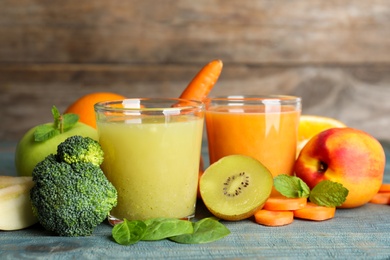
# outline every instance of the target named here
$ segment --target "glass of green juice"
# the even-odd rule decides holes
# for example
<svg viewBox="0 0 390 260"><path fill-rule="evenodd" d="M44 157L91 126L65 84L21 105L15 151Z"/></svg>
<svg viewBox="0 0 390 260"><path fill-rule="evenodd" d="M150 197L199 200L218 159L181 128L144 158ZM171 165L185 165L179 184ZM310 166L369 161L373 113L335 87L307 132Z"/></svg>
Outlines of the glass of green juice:
<svg viewBox="0 0 390 260"><path fill-rule="evenodd" d="M204 118L204 103L195 101L170 98L133 98L127 99L95 103L96 120L100 143L104 152L104 160L102 168L109 181L116 187L118 194L118 205L111 210L108 220L113 225L121 221L125 218L129 220L142 220L159 217L190 219L195 215L196 200Z"/></svg>

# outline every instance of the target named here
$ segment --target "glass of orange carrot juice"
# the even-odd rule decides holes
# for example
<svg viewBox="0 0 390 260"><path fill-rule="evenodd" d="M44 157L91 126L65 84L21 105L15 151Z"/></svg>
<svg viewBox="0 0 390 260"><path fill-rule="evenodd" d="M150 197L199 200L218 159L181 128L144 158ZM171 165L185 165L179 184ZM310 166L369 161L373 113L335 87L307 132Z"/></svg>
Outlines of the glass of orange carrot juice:
<svg viewBox="0 0 390 260"><path fill-rule="evenodd" d="M204 117L204 103L180 99L140 98L96 103L95 108L99 141L104 152L103 172L116 188L118 193L118 205L112 209L108 218L109 222L114 225L125 218L129 220L142 220L161 217L188 219L194 216L195 209Z"/></svg>
<svg viewBox="0 0 390 260"><path fill-rule="evenodd" d="M300 97L276 95L266 95L262 96L233 96L209 98L206 102L206 125L210 164L225 156L233 154L241 154L251 156L257 159L267 167L275 177L280 174L292 174L296 156L297 136L299 120L301 109L301 101Z"/></svg>

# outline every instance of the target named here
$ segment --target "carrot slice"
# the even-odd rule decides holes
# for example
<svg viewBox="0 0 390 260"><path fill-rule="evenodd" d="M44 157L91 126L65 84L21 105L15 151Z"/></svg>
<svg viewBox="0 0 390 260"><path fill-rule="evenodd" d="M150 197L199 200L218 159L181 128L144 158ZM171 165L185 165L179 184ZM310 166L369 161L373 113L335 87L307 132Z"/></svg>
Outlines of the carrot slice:
<svg viewBox="0 0 390 260"><path fill-rule="evenodd" d="M380 192L376 194L375 194L371 200L369 201L370 203L386 205L386 204L390 204L390 192Z"/></svg>
<svg viewBox="0 0 390 260"><path fill-rule="evenodd" d="M282 226L287 225L292 223L294 219L294 215L292 211L274 211L262 209L261 209L257 211L256 211L254 215L256 223L267 226Z"/></svg>
<svg viewBox="0 0 390 260"><path fill-rule="evenodd" d="M304 208L296 210L293 211L294 217L304 219L317 221L321 221L330 219L334 217L335 215L336 208L334 207L329 207L319 206L311 202L308 202L306 206Z"/></svg>
<svg viewBox="0 0 390 260"><path fill-rule="evenodd" d="M217 59L218 60L213 60L207 64L198 72L185 89L180 96L180 98L200 101L204 101L210 92L217 81L222 71L223 64L222 61Z"/></svg>
<svg viewBox="0 0 390 260"><path fill-rule="evenodd" d="M307 198L289 198L282 196L270 196L272 197L268 198L263 207L263 209L270 210L278 211L285 210L283 211L290 210L294 210L302 208L306 206L307 202Z"/></svg>
<svg viewBox="0 0 390 260"><path fill-rule="evenodd" d="M385 192L390 192L390 183L382 183L382 185L380 187L378 192L380 193Z"/></svg>

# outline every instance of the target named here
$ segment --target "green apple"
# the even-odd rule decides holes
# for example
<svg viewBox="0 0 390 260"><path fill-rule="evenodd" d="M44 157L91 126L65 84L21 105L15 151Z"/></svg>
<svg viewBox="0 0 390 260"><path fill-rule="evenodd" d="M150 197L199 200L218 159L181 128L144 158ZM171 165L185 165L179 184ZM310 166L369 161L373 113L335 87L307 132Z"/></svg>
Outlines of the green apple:
<svg viewBox="0 0 390 260"><path fill-rule="evenodd" d="M48 123L36 126L27 131L27 132L18 143L15 152L15 164L18 176L31 176L34 168L37 164L50 154L56 154L58 145L70 136L77 135L91 138L98 141L98 135L96 129L88 125L78 121L78 117L70 123L66 119L69 114L63 115L64 116L59 115L58 110L54 107L53 115L54 117L54 123ZM43 140L39 141L36 141L36 131L42 129L42 128L51 133L45 133Z"/></svg>

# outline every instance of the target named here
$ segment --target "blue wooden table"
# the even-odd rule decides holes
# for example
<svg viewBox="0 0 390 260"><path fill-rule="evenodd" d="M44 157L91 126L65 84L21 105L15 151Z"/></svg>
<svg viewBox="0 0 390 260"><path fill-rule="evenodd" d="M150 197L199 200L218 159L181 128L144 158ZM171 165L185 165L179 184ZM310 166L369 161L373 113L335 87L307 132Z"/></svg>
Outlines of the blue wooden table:
<svg viewBox="0 0 390 260"><path fill-rule="evenodd" d="M230 235L216 242L207 244L191 245L178 244L167 240L151 242L142 242L129 246L122 246L115 243L111 237L112 227L106 223L99 224L92 236L72 238L54 236L37 224L27 229L18 231L0 231L0 253L1 259L161 259L240 259L244 258L269 259L390 259L390 206L369 204L359 208L351 209L337 209L335 219L321 222L313 222L296 219L291 225L280 227L267 227L256 224L252 219L236 222L223 222L231 231ZM15 143L0 143L0 175L15 175L14 156ZM210 215L200 201L197 206L197 219ZM385 181L390 183L390 164L388 163L385 176ZM389 143L383 143L388 159L390 154L390 147Z"/></svg>

